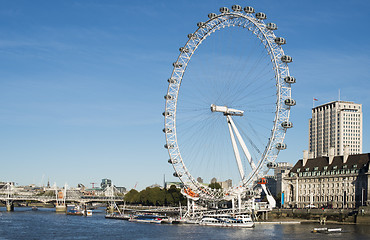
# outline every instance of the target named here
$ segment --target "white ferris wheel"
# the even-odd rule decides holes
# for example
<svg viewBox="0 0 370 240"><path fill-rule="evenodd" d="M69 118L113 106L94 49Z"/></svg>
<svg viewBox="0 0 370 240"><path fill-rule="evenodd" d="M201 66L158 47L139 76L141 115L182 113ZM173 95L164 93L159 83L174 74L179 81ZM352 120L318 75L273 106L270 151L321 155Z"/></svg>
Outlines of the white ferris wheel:
<svg viewBox="0 0 370 240"><path fill-rule="evenodd" d="M284 150L287 146L284 142L285 132L293 126L289 119L291 107L295 105L295 101L291 97L291 85L297 80L289 74L288 63L292 62L292 58L284 53L282 45L286 44L286 40L273 34L277 27L275 23L265 23L266 13L256 12L253 7L244 7L235 4L230 11L227 7L222 7L219 14L210 13L206 21L198 23L196 31L188 35L188 39L185 45L179 49L180 53L173 65L172 75L168 80L168 87L164 114L165 122L164 131L166 138L165 146L170 156L169 162L174 168L174 176L179 178L185 186L183 192L193 199L214 200L229 200L249 191L260 177L266 175L269 169L277 167L275 161L280 150ZM222 182L222 189L214 189L205 184L213 181Z"/></svg>

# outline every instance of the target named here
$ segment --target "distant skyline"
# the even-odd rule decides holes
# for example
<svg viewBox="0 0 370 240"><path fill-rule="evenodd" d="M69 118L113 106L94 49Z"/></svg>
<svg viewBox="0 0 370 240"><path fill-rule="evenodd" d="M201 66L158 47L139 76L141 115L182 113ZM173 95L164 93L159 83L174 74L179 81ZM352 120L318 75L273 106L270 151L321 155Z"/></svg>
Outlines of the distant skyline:
<svg viewBox="0 0 370 240"><path fill-rule="evenodd" d="M288 148L279 154L277 161L294 164L308 148L308 126L314 97L316 106L338 99L338 92L340 88L340 100L363 104L363 153L370 153L370 89L370 55L369 32L365 27L370 21L370 2L357 0L301 1L286 0L282 1L265 0L237 1L220 0L184 1L156 0L126 1L111 0L103 1L33 1L12 1L2 1L0 12L0 132L0 181L13 181L21 185L29 184L46 185L49 178L51 184L75 186L80 183L90 187L92 182L99 183L104 178L112 179L113 184L131 189L137 184L137 190L156 183L162 185L164 173L167 181L178 181L172 175L173 169L168 163L168 153L163 147L165 140L162 130L163 126L164 96L167 89L167 80L172 70L172 64L178 56L178 48L185 44L187 34L195 30L197 22L206 20L209 12L218 12L220 7L233 5L252 6L258 11L266 12L269 21L277 23L279 28L276 33L288 40L283 50L294 58L289 70L297 80L291 94L298 104L291 110L291 120L295 127L288 130L285 141Z"/></svg>

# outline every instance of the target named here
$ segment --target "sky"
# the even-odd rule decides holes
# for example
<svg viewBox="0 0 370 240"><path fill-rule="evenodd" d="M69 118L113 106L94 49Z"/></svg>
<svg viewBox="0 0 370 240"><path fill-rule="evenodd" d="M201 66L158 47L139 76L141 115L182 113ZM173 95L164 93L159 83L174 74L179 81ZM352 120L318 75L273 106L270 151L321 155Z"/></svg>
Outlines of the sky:
<svg viewBox="0 0 370 240"><path fill-rule="evenodd" d="M61 1L19 0L9 1L1 0L0 22L0 181L13 181L20 185L34 184L45 185L49 179L51 184L76 186L79 182L91 187L91 183L100 183L103 178L110 178L116 186L141 189L155 183L162 185L165 174L167 181L178 181L172 176L173 168L167 163L168 153L163 147L165 140L162 130L163 126L164 96L167 90L167 81L172 71L172 64L178 56L178 48L186 43L188 33L195 31L197 22L207 20L208 13L217 12L220 7L234 5L249 6L266 13L268 20L278 24L278 34L288 40L283 50L293 58L293 63L289 65L291 74L298 80L292 89L292 95L298 104L291 110L291 120L295 125L286 135L287 150L280 153L277 161L294 163L302 157L302 151L308 148L308 123L314 98L319 100L316 105L337 100L340 88L340 99L363 104L363 153L370 153L370 89L370 33L367 28L370 18L370 2L361 0L329 0L325 1L267 0L236 1L222 0L187 0L93 1L71 0Z"/></svg>

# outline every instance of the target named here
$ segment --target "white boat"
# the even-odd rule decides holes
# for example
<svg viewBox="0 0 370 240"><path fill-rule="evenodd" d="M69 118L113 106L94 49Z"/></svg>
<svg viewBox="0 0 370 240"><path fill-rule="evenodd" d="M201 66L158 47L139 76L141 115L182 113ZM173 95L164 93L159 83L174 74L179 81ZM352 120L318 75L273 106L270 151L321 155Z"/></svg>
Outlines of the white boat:
<svg viewBox="0 0 370 240"><path fill-rule="evenodd" d="M209 226L230 227L239 227L250 228L254 227L254 223L250 215L237 215L233 216L224 214L222 215L209 215L205 216L201 219L199 223L200 225Z"/></svg>
<svg viewBox="0 0 370 240"><path fill-rule="evenodd" d="M315 228L311 231L314 233L339 233L343 232L342 229L343 228Z"/></svg>
<svg viewBox="0 0 370 240"><path fill-rule="evenodd" d="M113 219L128 220L132 217L131 216L130 214L124 214L122 213L120 214L116 212L112 213L110 213L105 215L105 218L109 219Z"/></svg>
<svg viewBox="0 0 370 240"><path fill-rule="evenodd" d="M162 218L158 216L150 214L146 214L142 215L137 215L130 218L129 221L134 222L151 223L155 223L159 224L162 223Z"/></svg>
<svg viewBox="0 0 370 240"><path fill-rule="evenodd" d="M82 211L85 216L92 216L92 210L83 210L85 211ZM86 213L84 212L86 211Z"/></svg>

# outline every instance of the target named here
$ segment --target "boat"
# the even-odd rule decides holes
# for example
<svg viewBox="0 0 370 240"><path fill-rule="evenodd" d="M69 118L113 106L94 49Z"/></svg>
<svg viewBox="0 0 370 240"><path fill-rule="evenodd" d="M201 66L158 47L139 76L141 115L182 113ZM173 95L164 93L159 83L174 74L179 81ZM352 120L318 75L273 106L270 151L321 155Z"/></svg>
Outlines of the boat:
<svg viewBox="0 0 370 240"><path fill-rule="evenodd" d="M115 213L110 213L105 215L105 218L110 219L128 220L132 217L131 216L130 214L125 214L121 213L121 214L117 212L113 212Z"/></svg>
<svg viewBox="0 0 370 240"><path fill-rule="evenodd" d="M86 216L92 216L92 210L88 210L83 210L82 213ZM86 215L85 212L85 211L86 211Z"/></svg>
<svg viewBox="0 0 370 240"><path fill-rule="evenodd" d="M68 210L66 214L69 215L82 216L83 214L83 212L78 209L75 208L73 209Z"/></svg>
<svg viewBox="0 0 370 240"><path fill-rule="evenodd" d="M254 227L254 223L250 215L235 215L235 216L224 214L217 214L215 215L207 215L202 218L199 223L199 225L208 226L230 227L239 227L250 228Z"/></svg>
<svg viewBox="0 0 370 240"><path fill-rule="evenodd" d="M144 214L146 215L138 215L132 216L129 220L129 221L134 222L150 223L154 223L161 224L162 222L162 218L156 215L148 214Z"/></svg>
<svg viewBox="0 0 370 240"><path fill-rule="evenodd" d="M342 229L343 228L313 228L312 232L315 233L339 233L343 232Z"/></svg>
<svg viewBox="0 0 370 240"><path fill-rule="evenodd" d="M67 215L84 216L92 216L92 210L87 210L85 207L85 210L81 210L81 207L79 206L74 206L74 208L67 210Z"/></svg>
<svg viewBox="0 0 370 240"><path fill-rule="evenodd" d="M160 217L162 220L162 222L160 223L165 224L180 224L181 222L181 220L177 218L165 217Z"/></svg>

